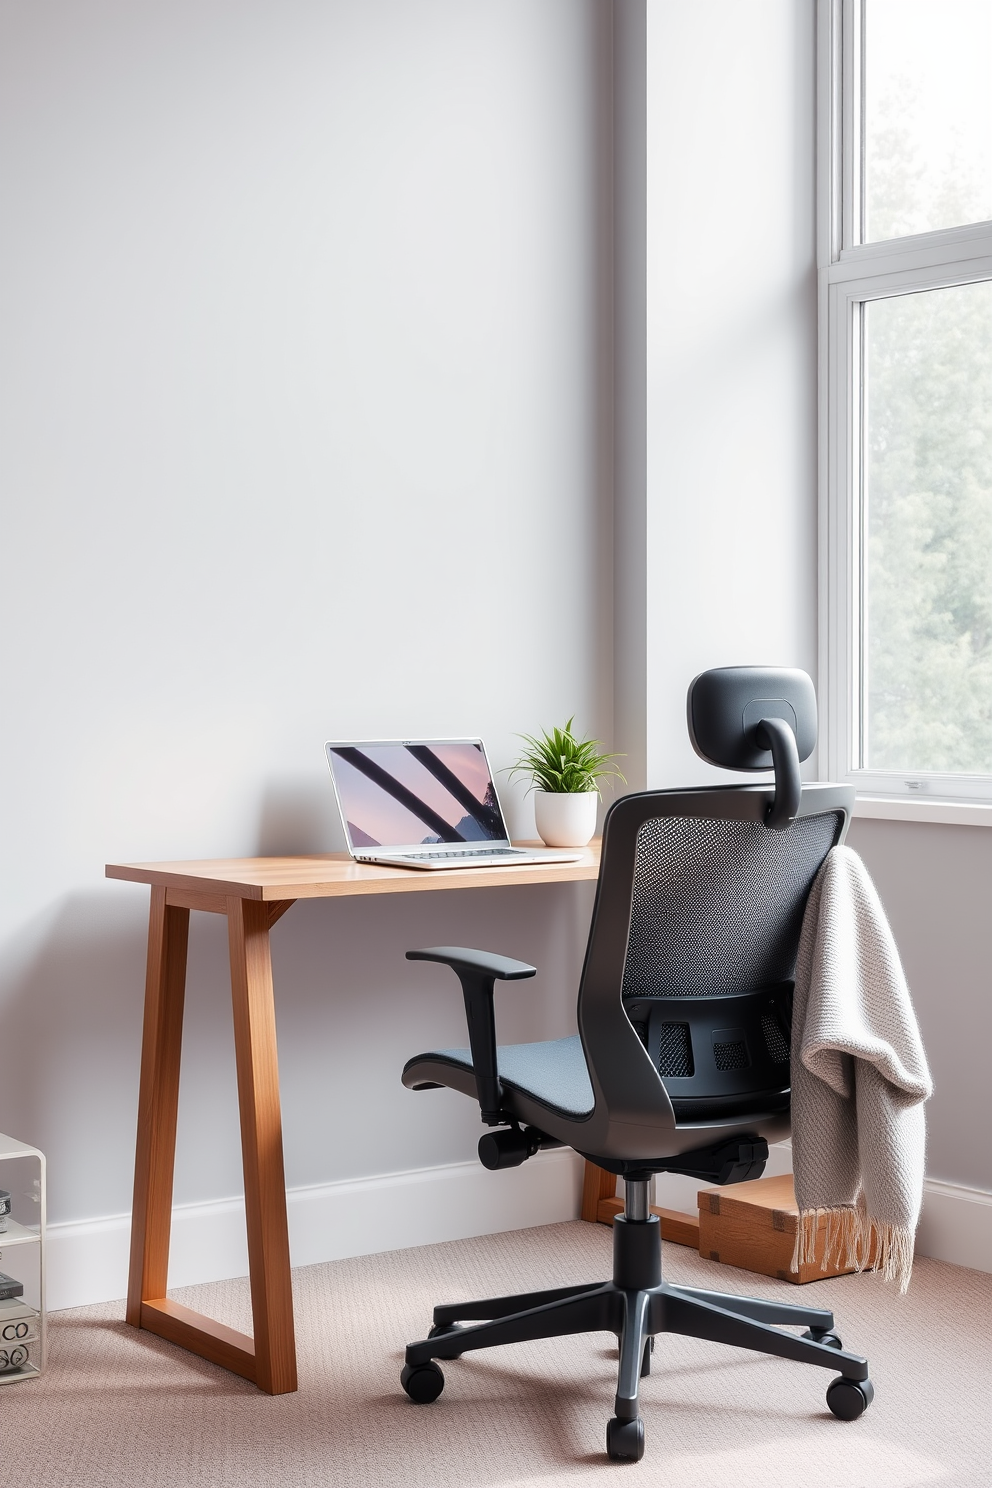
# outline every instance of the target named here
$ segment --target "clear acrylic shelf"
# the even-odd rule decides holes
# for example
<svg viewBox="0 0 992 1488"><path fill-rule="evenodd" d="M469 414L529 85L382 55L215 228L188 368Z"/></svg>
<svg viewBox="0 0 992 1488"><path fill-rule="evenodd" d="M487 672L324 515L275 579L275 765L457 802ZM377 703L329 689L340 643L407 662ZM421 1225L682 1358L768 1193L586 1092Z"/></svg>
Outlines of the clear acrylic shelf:
<svg viewBox="0 0 992 1488"><path fill-rule="evenodd" d="M14 1293L0 1298L0 1386L39 1375L44 1371L46 1359L46 1322L44 1288L46 1199L45 1192L45 1157L39 1150L0 1133L0 1190L10 1194L10 1212L0 1216L0 1278L0 1290Z"/></svg>

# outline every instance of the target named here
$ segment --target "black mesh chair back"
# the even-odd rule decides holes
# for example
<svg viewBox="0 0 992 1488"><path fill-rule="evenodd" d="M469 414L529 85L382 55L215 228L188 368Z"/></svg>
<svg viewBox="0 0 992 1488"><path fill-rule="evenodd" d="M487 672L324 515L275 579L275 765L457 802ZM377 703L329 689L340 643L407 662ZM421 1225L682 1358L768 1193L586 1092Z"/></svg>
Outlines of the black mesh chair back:
<svg viewBox="0 0 992 1488"><path fill-rule="evenodd" d="M635 794L614 803L604 828L603 859L578 1004L579 1029L596 1099L596 1143L602 1151L601 1121L659 1128L638 1150L647 1162L651 1145L673 1143L653 1156L687 1150L700 1142L699 1124L731 1122L772 1139L787 1131L792 982L804 909L812 884L828 852L844 838L852 799L845 787L809 786L803 790L794 818L783 831L766 826L771 787L749 786Z"/></svg>
<svg viewBox="0 0 992 1488"><path fill-rule="evenodd" d="M762 822L720 817L653 816L642 822L637 833L629 934L622 974L623 997L728 995L789 981L793 975L803 913L811 885L828 851L838 842L844 823L842 812L828 811L797 819L786 832L769 832ZM719 791L711 802L718 811L726 795Z"/></svg>

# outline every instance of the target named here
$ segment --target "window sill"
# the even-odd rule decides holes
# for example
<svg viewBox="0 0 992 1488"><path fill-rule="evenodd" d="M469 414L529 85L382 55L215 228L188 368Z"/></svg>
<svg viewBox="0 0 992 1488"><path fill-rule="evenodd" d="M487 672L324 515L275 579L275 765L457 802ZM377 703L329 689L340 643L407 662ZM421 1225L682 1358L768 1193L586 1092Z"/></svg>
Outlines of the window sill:
<svg viewBox="0 0 992 1488"><path fill-rule="evenodd" d="M992 826L992 803L933 798L917 799L871 795L858 795L854 807L854 819L864 818L972 826Z"/></svg>

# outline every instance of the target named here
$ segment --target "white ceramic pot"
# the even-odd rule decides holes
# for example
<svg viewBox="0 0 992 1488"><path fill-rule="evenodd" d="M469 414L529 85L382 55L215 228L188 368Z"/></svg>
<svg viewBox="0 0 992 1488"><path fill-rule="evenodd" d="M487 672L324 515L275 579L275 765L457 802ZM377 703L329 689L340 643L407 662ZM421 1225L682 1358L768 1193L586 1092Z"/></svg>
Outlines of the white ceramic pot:
<svg viewBox="0 0 992 1488"><path fill-rule="evenodd" d="M536 790L534 794L537 831L545 844L551 847L584 847L595 834L599 794L596 790L574 793L552 793Z"/></svg>

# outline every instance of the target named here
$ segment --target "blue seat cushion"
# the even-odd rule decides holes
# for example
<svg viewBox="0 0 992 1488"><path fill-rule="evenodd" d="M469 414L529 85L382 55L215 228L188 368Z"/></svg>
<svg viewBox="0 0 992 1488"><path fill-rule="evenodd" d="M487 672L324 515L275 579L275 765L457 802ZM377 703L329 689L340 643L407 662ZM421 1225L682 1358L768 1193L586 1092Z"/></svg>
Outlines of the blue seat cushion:
<svg viewBox="0 0 992 1488"><path fill-rule="evenodd" d="M585 1117L593 1110L594 1096L579 1035L556 1040L499 1047L497 1051L499 1076L504 1085L520 1093L531 1097L565 1116ZM469 1049L447 1049L418 1057L422 1059L438 1058L468 1071L474 1070Z"/></svg>

